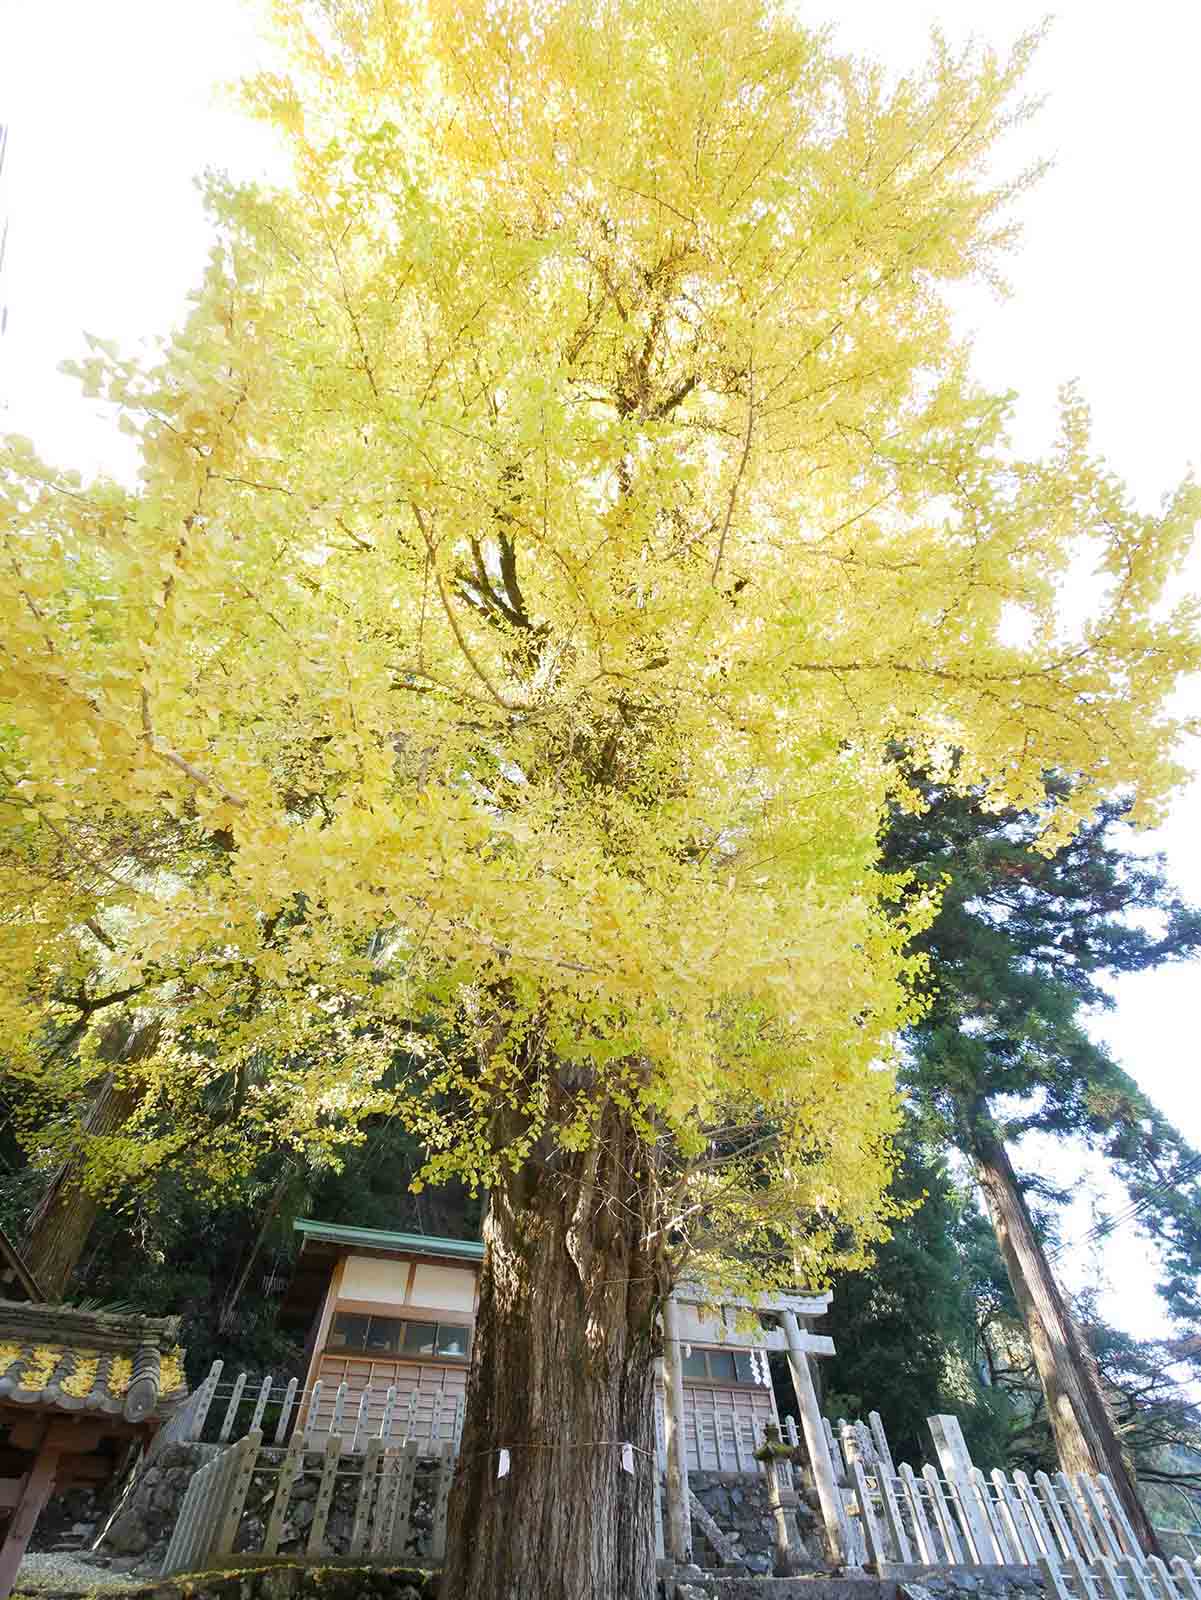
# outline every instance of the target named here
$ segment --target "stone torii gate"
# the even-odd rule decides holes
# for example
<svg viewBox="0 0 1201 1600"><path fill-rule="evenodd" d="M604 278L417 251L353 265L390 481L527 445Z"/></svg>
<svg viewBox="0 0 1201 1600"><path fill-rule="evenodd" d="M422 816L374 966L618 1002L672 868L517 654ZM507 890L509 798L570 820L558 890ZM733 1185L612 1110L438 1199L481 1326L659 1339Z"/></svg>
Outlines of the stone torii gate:
<svg viewBox="0 0 1201 1600"><path fill-rule="evenodd" d="M763 1346L786 1352L806 1446L833 1559L840 1566L851 1560L850 1528L809 1362L811 1358L834 1355L833 1339L801 1328L799 1317L821 1316L828 1309L832 1296L828 1294L779 1294L752 1301L735 1297L721 1297L721 1309L772 1313L780 1317L780 1330L763 1330ZM680 1284L664 1307L664 1402L667 1466L667 1547L674 1561L691 1561L692 1538L688 1469L683 1427L684 1411L682 1354L678 1307L680 1303L713 1304L715 1299L693 1284Z"/></svg>

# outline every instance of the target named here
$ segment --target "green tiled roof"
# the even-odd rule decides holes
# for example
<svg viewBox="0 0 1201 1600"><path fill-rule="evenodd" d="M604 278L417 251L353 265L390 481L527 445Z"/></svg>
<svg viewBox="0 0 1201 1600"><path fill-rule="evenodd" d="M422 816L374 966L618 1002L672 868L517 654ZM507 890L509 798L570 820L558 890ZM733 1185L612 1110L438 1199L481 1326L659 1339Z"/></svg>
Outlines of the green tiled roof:
<svg viewBox="0 0 1201 1600"><path fill-rule="evenodd" d="M484 1245L480 1240L451 1239L435 1236L327 1223L309 1219L296 1219L294 1229L306 1239L380 1251L401 1252L476 1262L483 1259Z"/></svg>

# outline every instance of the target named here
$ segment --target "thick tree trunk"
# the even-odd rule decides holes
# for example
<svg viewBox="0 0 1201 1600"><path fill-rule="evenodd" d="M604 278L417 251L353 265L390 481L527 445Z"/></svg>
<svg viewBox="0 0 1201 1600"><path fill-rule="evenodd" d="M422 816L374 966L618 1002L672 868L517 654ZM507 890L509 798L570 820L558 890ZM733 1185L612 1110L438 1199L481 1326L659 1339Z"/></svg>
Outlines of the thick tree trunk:
<svg viewBox="0 0 1201 1600"><path fill-rule="evenodd" d="M1111 1479L1133 1528L1148 1553L1161 1554L1114 1429L1095 1363L1064 1299L1036 1233L1006 1149L997 1137L980 1132L973 1141L974 1159L991 1218L1027 1332L1044 1393L1061 1469L1066 1473L1105 1474Z"/></svg>
<svg viewBox="0 0 1201 1600"><path fill-rule="evenodd" d="M650 1186L636 1176L650 1164L616 1114L607 1117L600 1145L584 1155L533 1160L493 1189L484 1231L485 1252L464 1432L449 1512L448 1551L441 1592L449 1600L652 1600L655 1578L651 1490L655 1480L653 1376L662 1275L651 1249ZM632 1472L623 1470L623 1444L632 1445ZM508 1451L509 1473L498 1478L502 1450Z"/></svg>
<svg viewBox="0 0 1201 1600"><path fill-rule="evenodd" d="M23 1253L45 1299L52 1302L62 1299L87 1244L100 1210L100 1198L86 1186L86 1140L119 1131L139 1103L143 1087L109 1071L101 1081L80 1127L80 1149L58 1168L26 1224ZM158 1019L138 1024L123 1019L108 1026L100 1048L101 1056L118 1064L142 1060L154 1052L162 1027Z"/></svg>

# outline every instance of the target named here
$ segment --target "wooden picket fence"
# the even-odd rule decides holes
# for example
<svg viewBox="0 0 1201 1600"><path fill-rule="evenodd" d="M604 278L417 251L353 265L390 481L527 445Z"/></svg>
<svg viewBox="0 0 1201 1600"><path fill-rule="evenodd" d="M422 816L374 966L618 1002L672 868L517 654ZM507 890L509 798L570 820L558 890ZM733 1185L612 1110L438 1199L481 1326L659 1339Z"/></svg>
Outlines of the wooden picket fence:
<svg viewBox="0 0 1201 1600"><path fill-rule="evenodd" d="M209 1374L157 1434L147 1458L147 1465L171 1443L202 1440L224 1444L240 1434L258 1432L278 1447L286 1444L298 1426L307 1446L326 1437L341 1437L345 1451L356 1454L365 1450L372 1436L400 1446L416 1438L434 1443L460 1442L463 1424L463 1396L416 1389L401 1396L394 1385L382 1393L382 1413L377 1403L381 1397L373 1385L352 1394L345 1382L333 1388L318 1380L309 1391L298 1388L298 1379L253 1378L244 1371L225 1379L223 1361L214 1361Z"/></svg>
<svg viewBox="0 0 1201 1600"><path fill-rule="evenodd" d="M987 1476L972 1464L956 1418L945 1416L929 1419L941 1469L928 1465L918 1474L905 1464L895 1469L877 1417L867 1429L861 1424L842 1425L840 1458L854 1491L852 1528L866 1559L881 1575L919 1568L1023 1566L1042 1570L1053 1600L1201 1600L1198 1566L1178 1557L1170 1564L1144 1555L1111 1481L1105 1476L1013 1472L1009 1477L997 1469Z"/></svg>
<svg viewBox="0 0 1201 1600"><path fill-rule="evenodd" d="M455 1457L454 1442L410 1440L396 1446L375 1435L357 1456L345 1450L342 1436L331 1433L320 1450L309 1450L303 1430L297 1431L285 1451L264 1447L261 1430L255 1430L223 1451L195 1475L188 1487L163 1565L163 1576L221 1566L237 1555L278 1555L285 1544L308 1560L344 1555L365 1562L397 1563L415 1558L436 1566L445 1555L446 1513ZM353 1522L343 1548L336 1548L330 1536L330 1517L340 1485L353 1493ZM424 1528L418 1526L416 1490L420 1479L428 1502ZM317 1478L315 1497L302 1501L300 1489L307 1475ZM300 1505L312 1505L311 1519L302 1524L298 1515ZM257 1505L247 1508L252 1485L260 1491Z"/></svg>
<svg viewBox="0 0 1201 1600"><path fill-rule="evenodd" d="M1169 1565L1159 1558L1101 1556L1087 1563L1078 1558L1060 1563L1043 1557L1039 1563L1051 1600L1201 1600L1201 1578L1197 1566L1180 1557L1174 1558Z"/></svg>

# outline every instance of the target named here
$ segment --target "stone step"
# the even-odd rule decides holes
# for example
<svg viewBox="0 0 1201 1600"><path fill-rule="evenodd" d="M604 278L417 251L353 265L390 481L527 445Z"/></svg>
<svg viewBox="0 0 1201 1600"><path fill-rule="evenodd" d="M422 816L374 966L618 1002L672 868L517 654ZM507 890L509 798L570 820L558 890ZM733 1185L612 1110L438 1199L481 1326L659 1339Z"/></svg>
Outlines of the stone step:
<svg viewBox="0 0 1201 1600"><path fill-rule="evenodd" d="M846 1577L823 1575L782 1578L741 1575L716 1577L708 1572L697 1576L677 1576L667 1591L672 1600L897 1600L898 1586L895 1580L869 1577Z"/></svg>

